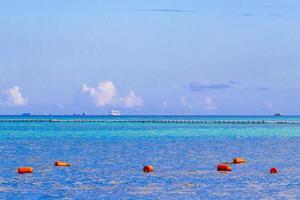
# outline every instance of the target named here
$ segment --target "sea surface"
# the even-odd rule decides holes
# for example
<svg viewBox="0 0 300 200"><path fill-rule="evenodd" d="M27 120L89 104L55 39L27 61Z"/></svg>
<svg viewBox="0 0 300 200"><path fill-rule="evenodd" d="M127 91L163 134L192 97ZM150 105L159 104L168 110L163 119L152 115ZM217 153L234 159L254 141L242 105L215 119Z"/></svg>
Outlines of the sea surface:
<svg viewBox="0 0 300 200"><path fill-rule="evenodd" d="M150 120L206 120L210 121L221 120L237 120L300 121L300 117L244 116L124 116L117 117L95 116L0 116L0 199L151 199L232 199L300 199L300 124L232 124L210 123L206 124L190 123L154 123ZM224 162L230 162L233 158L239 156L246 158L248 163L240 165L232 165L232 172L222 173L216 171L217 164ZM96 119L105 121L97 122L4 122L3 119L32 119L81 120ZM31 174L18 174L16 170L20 166L31 166L35 171ZM71 167L55 167L54 162L58 160L70 162ZM156 170L152 173L142 173L143 165L153 165ZM272 167L277 167L280 173L271 175L268 170ZM135 120L150 121L140 123ZM126 120L129 122L118 122L118 120Z"/></svg>

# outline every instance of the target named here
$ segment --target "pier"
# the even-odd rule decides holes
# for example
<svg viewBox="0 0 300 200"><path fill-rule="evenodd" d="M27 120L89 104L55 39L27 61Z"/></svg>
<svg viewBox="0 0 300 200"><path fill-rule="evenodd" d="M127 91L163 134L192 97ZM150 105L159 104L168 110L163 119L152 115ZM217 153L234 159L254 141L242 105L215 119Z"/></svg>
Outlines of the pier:
<svg viewBox="0 0 300 200"><path fill-rule="evenodd" d="M300 124L300 121L274 121L268 120L270 121L264 120L113 120L93 119L0 119L0 123L144 123L165 124L218 124Z"/></svg>

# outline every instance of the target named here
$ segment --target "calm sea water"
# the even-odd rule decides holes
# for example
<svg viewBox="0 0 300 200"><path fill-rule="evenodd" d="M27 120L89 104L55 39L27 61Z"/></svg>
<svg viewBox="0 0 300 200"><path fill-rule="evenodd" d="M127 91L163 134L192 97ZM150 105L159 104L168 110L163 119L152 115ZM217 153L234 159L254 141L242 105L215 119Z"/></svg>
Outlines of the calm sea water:
<svg viewBox="0 0 300 200"><path fill-rule="evenodd" d="M300 199L300 125L276 124L166 124L144 123L55 123L13 122L6 123L0 122L0 199ZM300 117L176 117L159 117L155 116L147 117L121 117L115 118L94 116L81 119L102 119L106 120L123 119L175 119L220 120L283 120L300 121ZM217 173L216 164L229 161L238 156L242 156L249 160L248 164L232 166L232 173ZM16 173L17 166L30 166L34 167L34 173L20 175ZM79 117L63 116L33 116L26 118L58 119L78 119ZM59 168L52 166L57 159L70 162L73 167L65 168ZM141 171L144 165L152 165L156 168L154 173L145 174ZM277 167L280 172L275 175L269 175L269 167ZM2 116L0 119L8 119L25 118L17 116Z"/></svg>

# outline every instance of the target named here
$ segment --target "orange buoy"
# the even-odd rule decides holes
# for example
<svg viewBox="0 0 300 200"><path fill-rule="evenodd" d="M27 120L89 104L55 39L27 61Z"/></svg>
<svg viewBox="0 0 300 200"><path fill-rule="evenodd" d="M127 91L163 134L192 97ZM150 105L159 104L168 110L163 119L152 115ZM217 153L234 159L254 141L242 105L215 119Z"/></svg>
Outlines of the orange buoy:
<svg viewBox="0 0 300 200"><path fill-rule="evenodd" d="M270 174L274 174L279 172L278 171L277 168L274 167L270 169Z"/></svg>
<svg viewBox="0 0 300 200"><path fill-rule="evenodd" d="M28 173L32 173L33 172L33 168L29 167L19 167L18 169L18 173L21 174Z"/></svg>
<svg viewBox="0 0 300 200"><path fill-rule="evenodd" d="M237 157L233 159L232 163L235 164L242 164L247 162L244 158L240 157Z"/></svg>
<svg viewBox="0 0 300 200"><path fill-rule="evenodd" d="M231 166L228 164L219 164L217 167L217 171L231 171Z"/></svg>
<svg viewBox="0 0 300 200"><path fill-rule="evenodd" d="M69 163L61 161L56 161L55 164L55 166L67 167L71 166Z"/></svg>
<svg viewBox="0 0 300 200"><path fill-rule="evenodd" d="M153 172L154 171L154 167L150 165L146 166L144 166L143 171L147 173L149 172Z"/></svg>

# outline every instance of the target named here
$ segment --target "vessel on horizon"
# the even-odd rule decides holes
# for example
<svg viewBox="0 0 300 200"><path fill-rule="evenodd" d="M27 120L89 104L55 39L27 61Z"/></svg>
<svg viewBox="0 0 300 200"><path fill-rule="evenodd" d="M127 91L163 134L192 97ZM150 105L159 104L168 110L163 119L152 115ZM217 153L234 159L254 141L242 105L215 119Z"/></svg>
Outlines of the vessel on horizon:
<svg viewBox="0 0 300 200"><path fill-rule="evenodd" d="M109 114L111 116L120 116L121 114L119 110L113 109L112 109Z"/></svg>

